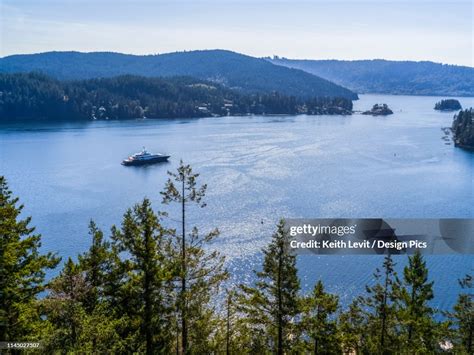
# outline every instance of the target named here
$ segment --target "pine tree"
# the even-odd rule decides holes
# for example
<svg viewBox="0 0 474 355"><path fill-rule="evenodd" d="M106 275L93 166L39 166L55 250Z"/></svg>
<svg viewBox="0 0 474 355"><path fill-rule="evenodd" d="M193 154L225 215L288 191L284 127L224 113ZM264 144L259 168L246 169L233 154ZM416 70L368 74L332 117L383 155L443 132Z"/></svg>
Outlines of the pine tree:
<svg viewBox="0 0 474 355"><path fill-rule="evenodd" d="M49 328L42 333L46 351L53 351L59 349L66 351L76 351L98 353L121 351L123 342L118 335L118 331L125 320L109 303L106 291L112 266L110 243L103 240L103 234L91 220L89 227L89 233L92 238L92 243L88 251L80 255L78 265L70 259L66 262L60 275L53 279L48 286L48 296L40 302L43 306L44 312Z"/></svg>
<svg viewBox="0 0 474 355"><path fill-rule="evenodd" d="M433 309L429 306L428 302L433 299L433 282L428 282L428 270L420 252L416 251L414 255L409 257L408 264L404 269L403 277L403 281L398 280L394 286L396 298L398 320L402 329L401 335L406 345L406 351L433 351L435 346L436 326L432 317L434 313Z"/></svg>
<svg viewBox="0 0 474 355"><path fill-rule="evenodd" d="M395 297L393 288L396 280L396 272L393 270L395 265L390 254L384 258L383 271L377 269L374 275L376 282L375 286L365 286L368 296L363 299L367 314L369 332L368 333L370 345L373 352L383 353L385 351L393 351L394 347L398 346L396 342L392 344L394 333L395 311L393 302Z"/></svg>
<svg viewBox="0 0 474 355"><path fill-rule="evenodd" d="M344 354L362 354L369 353L367 349L367 320L365 315L361 308L362 298L358 297L350 304L348 310L340 314L339 319L339 329L341 336L341 345Z"/></svg>
<svg viewBox="0 0 474 355"><path fill-rule="evenodd" d="M241 285L242 294L240 298L240 309L248 318L248 322L253 326L256 334L262 329L269 340L268 346L272 347L274 352L280 355L291 350L292 341L296 338L295 328L292 324L299 311L298 306L299 302L298 293L300 286L296 266L296 257L290 253L288 245L288 234L283 220L278 223L277 232L273 235L271 243L263 251L264 255L263 270L256 273L258 280L254 287Z"/></svg>
<svg viewBox="0 0 474 355"><path fill-rule="evenodd" d="M49 294L42 303L45 309L48 321L53 325L53 330L51 334L47 334L47 350L61 349L66 352L70 351L74 351L82 348L81 339L86 316L86 312L84 308L84 302L90 289L85 279L78 266L74 263L72 259L68 258L60 274L51 281L48 285Z"/></svg>
<svg viewBox="0 0 474 355"><path fill-rule="evenodd" d="M108 283L108 276L112 270L111 247L109 242L104 240L103 232L98 228L94 221L91 220L89 224L89 235L91 236L92 242L89 250L78 257L78 265L80 270L84 273L85 279L89 287L89 293L86 295L85 306L88 312L92 313L94 310L105 297L105 287Z"/></svg>
<svg viewBox="0 0 474 355"><path fill-rule="evenodd" d="M234 311L232 307L234 300L234 296L233 292L228 292L226 299L226 317L225 315L226 323L226 355L230 355L231 354L232 344L232 338L233 334L232 321Z"/></svg>
<svg viewBox="0 0 474 355"><path fill-rule="evenodd" d="M186 213L192 203L202 208L206 206L203 200L208 185L198 186L197 180L200 175L193 172L192 168L181 161L176 173L168 172L170 177L165 186L165 190L161 192L164 204L177 203L181 206L181 234L176 234L173 245L174 257L179 270L176 278L177 288L179 293L176 307L180 321L181 350L183 354L207 351L209 337L213 330L211 325L215 320L213 307L211 301L222 281L226 279L228 275L224 267L224 257L217 251L208 251L206 247L219 235L219 231L216 229L207 234L201 235L196 227L192 228L190 233L186 233Z"/></svg>
<svg viewBox="0 0 474 355"><path fill-rule="evenodd" d="M454 307L452 312L447 312L447 315L454 324L454 328L453 330L455 350L459 353L464 354L472 354L474 350L473 340L474 330L474 296L473 292L464 292L459 294L457 302ZM459 282L462 288L470 290L474 287L472 275L467 275Z"/></svg>
<svg viewBox="0 0 474 355"><path fill-rule="evenodd" d="M23 205L18 205L19 199L13 196L4 177L0 175L0 341L20 341L34 337L35 328L41 321L35 300L38 294L44 290L45 270L54 268L60 261L53 253L40 254L41 236L34 233L35 228L29 226L31 218L20 219L20 215L23 209Z"/></svg>
<svg viewBox="0 0 474 355"><path fill-rule="evenodd" d="M238 290L234 289L226 290L225 298L222 299L223 303L219 313L220 317L214 333L212 339L215 345L215 349L214 353L219 354L246 354L265 353L268 349L262 342L261 347L256 346L253 350L250 345L258 345L253 341L256 336L255 331L249 327L244 316L239 310L239 297Z"/></svg>
<svg viewBox="0 0 474 355"><path fill-rule="evenodd" d="M111 350L111 345L110 333L114 331L114 324L121 320L121 315L115 313L109 302L109 296L111 289L110 284L110 280L113 275L113 254L111 250L110 242L104 240L103 232L98 228L94 221L91 220L89 226L89 234L91 237L91 245L88 251L78 256L78 267L82 274L88 286L84 301L84 309L88 316L86 325L84 326L90 334L91 351L95 353L106 350Z"/></svg>
<svg viewBox="0 0 474 355"><path fill-rule="evenodd" d="M243 333L244 328L241 328L239 323L242 319L237 310L237 295L236 290L232 289L226 291L225 303L223 309L219 332L216 337L216 341L218 344L217 353L231 355L229 354L243 353L243 347L241 341L245 342L247 339L244 332Z"/></svg>
<svg viewBox="0 0 474 355"><path fill-rule="evenodd" d="M169 232L163 228L157 215L153 212L150 201L145 198L142 203L127 211L124 216L121 229L113 227L112 232L113 249L119 255L115 259L116 267L123 272L117 272L119 282L116 284L120 289L115 291L116 304L123 313L127 315L128 331L121 336L133 339L129 351L144 352L148 354L168 352L172 345L170 332L171 322L170 281L173 275L173 266L169 259Z"/></svg>
<svg viewBox="0 0 474 355"><path fill-rule="evenodd" d="M325 292L323 283L319 280L316 284L311 294L306 297L302 300L302 312L301 327L303 331L303 335L311 340L307 349L314 354L332 354L339 353L340 351L336 320L332 318L337 310L338 306L338 297L329 293Z"/></svg>

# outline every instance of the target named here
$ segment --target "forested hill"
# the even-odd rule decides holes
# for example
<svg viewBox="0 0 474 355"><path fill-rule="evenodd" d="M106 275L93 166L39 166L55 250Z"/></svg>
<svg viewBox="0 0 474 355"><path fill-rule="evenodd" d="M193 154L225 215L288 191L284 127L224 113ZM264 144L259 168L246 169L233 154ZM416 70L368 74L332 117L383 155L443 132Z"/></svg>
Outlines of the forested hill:
<svg viewBox="0 0 474 355"><path fill-rule="evenodd" d="M110 78L92 79L77 81L60 81L38 73L0 74L0 120L16 120L20 119L45 120L131 119L136 118L180 118L214 116L253 114L351 114L352 101L345 98L333 98L323 97L306 99L274 93L262 94L247 94L224 87L218 84L189 77L149 78L129 75Z"/></svg>
<svg viewBox="0 0 474 355"><path fill-rule="evenodd" d="M332 60L295 60L276 57L272 59L267 58L271 63L291 68L297 68L344 86L359 93L401 94L416 95L461 96L474 96L474 68L470 67L451 65L446 65L425 61L421 62L407 61L367 60L346 61Z"/></svg>
<svg viewBox="0 0 474 355"><path fill-rule="evenodd" d="M151 55L141 56L107 52L84 53L76 52L51 52L28 55L16 55L0 58L0 72L9 73L39 71L61 80L73 80L116 76L129 74L149 77L170 76L190 76L218 83L227 87L241 90L247 93L267 93L275 91L285 95L304 97L343 97L357 100L357 94L345 88L301 70L292 69L272 64L268 61L224 50L205 50L201 51L180 52L158 55Z"/></svg>

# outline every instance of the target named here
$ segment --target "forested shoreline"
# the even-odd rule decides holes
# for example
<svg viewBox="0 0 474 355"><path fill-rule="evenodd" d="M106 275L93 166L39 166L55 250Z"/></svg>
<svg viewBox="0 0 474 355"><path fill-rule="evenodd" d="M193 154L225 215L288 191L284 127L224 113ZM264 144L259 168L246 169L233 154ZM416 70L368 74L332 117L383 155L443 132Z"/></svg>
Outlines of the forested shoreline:
<svg viewBox="0 0 474 355"><path fill-rule="evenodd" d="M474 150L474 112L472 108L468 109L462 110L457 114L455 115L453 120L452 129L454 141L456 146L470 150Z"/></svg>
<svg viewBox="0 0 474 355"><path fill-rule="evenodd" d="M187 118L230 115L297 114L317 115L322 114L352 114L352 101L346 98L324 97L304 98L284 95L277 92L259 93L243 93L212 82L186 77L149 78L129 75L107 78L72 81L60 81L39 73L20 73L16 74L0 74L0 120L79 120L157 118Z"/></svg>
<svg viewBox="0 0 474 355"><path fill-rule="evenodd" d="M174 203L183 208L182 216L170 216L154 209L147 198L126 211L120 226L112 226L109 238L91 221L89 227L90 248L75 259L66 259L59 274L51 280L45 280L45 272L58 266L60 259L54 253L41 254L41 238L30 225L31 218L21 216L23 207L10 190L5 177L0 177L0 341L39 341L44 353L61 353L232 354L355 354L429 354L436 353L471 354L474 325L472 270L466 267L466 275L458 275L462 290L453 309L437 310L429 305L435 296L428 269L422 255L418 253L408 257L408 262L400 276L395 270L395 260L388 254L374 274L375 283L367 286L365 293L354 299L347 309L341 309L338 295L327 292L323 283L317 282L309 293L302 293L296 265L296 257L288 249L288 235L283 221L278 224L269 244L263 250L262 266L256 274L256 283L228 289L225 282L229 276L223 255L209 247L219 234L217 229L205 233L187 225L184 212L192 208L204 208L207 187L189 165L181 163L176 172L171 172L161 194L163 206ZM180 217L181 230L170 228L167 219ZM444 315L443 320L437 320L436 314Z"/></svg>

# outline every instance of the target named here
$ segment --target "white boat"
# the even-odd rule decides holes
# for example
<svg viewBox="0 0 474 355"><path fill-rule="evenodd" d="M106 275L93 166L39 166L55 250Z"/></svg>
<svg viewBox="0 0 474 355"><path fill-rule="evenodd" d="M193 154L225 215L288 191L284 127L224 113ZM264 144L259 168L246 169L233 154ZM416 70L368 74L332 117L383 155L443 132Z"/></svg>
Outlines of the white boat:
<svg viewBox="0 0 474 355"><path fill-rule="evenodd" d="M143 146L143 150L130 156L122 161L122 165L129 166L150 164L169 161L169 155L159 154L153 154L149 152Z"/></svg>

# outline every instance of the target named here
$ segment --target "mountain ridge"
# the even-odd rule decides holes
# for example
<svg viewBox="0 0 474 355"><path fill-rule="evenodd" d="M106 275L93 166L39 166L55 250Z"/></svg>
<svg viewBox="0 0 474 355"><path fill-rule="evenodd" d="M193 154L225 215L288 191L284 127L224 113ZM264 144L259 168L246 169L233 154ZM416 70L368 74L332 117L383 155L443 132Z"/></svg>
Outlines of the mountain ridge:
<svg viewBox="0 0 474 355"><path fill-rule="evenodd" d="M286 95L302 97L341 97L353 99L358 99L357 94L341 86L301 70L275 65L262 58L257 58L225 50L202 50L149 55L133 55L114 52L91 52L87 53L74 51L62 52L48 52L33 54L21 54L4 57L0 59L0 72L9 73L39 71L61 80L77 80L106 77L111 77L128 74L145 76L149 77L190 76L219 83L233 89L241 90L248 93L279 92Z"/></svg>
<svg viewBox="0 0 474 355"><path fill-rule="evenodd" d="M303 70L349 88L359 93L422 95L447 96L465 96L470 97L474 96L474 67L438 63L430 61L396 61L384 59L346 60L326 59L328 60L294 59L279 57L270 58L266 57L265 59L277 65Z"/></svg>

